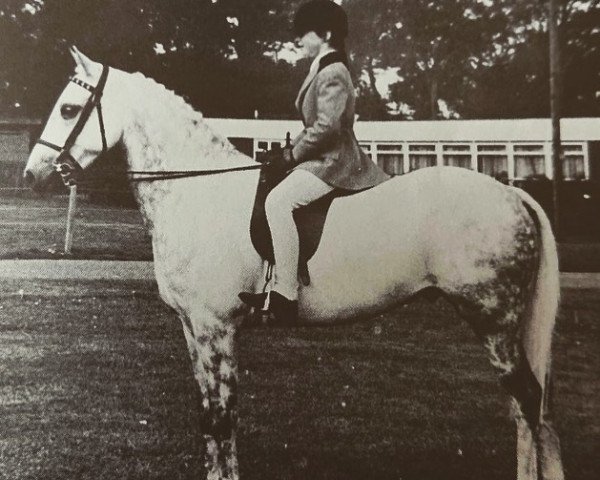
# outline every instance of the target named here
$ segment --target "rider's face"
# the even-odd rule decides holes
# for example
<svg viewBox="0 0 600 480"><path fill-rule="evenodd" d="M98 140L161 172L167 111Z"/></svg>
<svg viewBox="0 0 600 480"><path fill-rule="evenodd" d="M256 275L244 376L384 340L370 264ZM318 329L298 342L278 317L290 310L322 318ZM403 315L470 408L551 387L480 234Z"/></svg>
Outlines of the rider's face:
<svg viewBox="0 0 600 480"><path fill-rule="evenodd" d="M298 38L296 42L299 46L303 48L305 56L312 58L316 57L320 52L323 47L327 43L326 40L313 31L309 31L302 36Z"/></svg>

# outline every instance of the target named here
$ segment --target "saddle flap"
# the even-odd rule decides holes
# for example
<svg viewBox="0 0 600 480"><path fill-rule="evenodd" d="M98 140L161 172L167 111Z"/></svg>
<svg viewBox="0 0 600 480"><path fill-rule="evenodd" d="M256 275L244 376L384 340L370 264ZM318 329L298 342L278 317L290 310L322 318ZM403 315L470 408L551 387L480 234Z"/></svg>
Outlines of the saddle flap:
<svg viewBox="0 0 600 480"><path fill-rule="evenodd" d="M335 189L330 193L306 206L295 210L293 214L299 236L299 258L298 271L301 282L307 286L310 282L307 263L317 250L322 234L327 214L332 202L335 198L353 193L345 190ZM265 202L269 192L284 179L287 173L278 173L264 164L260 173L251 220L250 229L251 239L254 247L261 257L270 263L274 263L274 258L271 234L266 216Z"/></svg>

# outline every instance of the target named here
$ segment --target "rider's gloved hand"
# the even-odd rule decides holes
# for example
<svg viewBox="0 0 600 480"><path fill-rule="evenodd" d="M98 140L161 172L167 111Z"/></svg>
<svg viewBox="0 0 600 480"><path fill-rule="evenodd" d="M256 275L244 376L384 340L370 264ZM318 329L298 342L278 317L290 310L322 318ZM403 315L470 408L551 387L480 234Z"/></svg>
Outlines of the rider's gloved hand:
<svg viewBox="0 0 600 480"><path fill-rule="evenodd" d="M289 147L283 149L283 161L285 165L289 168L293 168L296 164L297 163L293 155L293 151L291 147Z"/></svg>

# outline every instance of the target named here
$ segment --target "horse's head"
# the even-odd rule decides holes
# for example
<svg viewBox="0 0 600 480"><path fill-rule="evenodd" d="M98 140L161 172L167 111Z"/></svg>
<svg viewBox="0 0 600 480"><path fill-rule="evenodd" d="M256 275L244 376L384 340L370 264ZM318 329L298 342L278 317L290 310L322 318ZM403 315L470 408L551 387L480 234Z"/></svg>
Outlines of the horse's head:
<svg viewBox="0 0 600 480"><path fill-rule="evenodd" d="M108 101L110 87L109 68L91 60L74 47L70 50L76 65L75 72L55 104L40 138L31 152L24 174L26 185L41 191L47 184L51 175L57 170L68 184L74 182L78 172L88 167L102 152L116 144L122 136L123 127L120 120L121 116L117 110L119 102Z"/></svg>

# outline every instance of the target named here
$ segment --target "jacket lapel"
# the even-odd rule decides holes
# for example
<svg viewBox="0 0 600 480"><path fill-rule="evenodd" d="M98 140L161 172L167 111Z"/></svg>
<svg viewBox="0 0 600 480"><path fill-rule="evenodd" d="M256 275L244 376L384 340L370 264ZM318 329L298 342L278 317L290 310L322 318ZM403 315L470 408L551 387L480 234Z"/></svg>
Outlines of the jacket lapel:
<svg viewBox="0 0 600 480"><path fill-rule="evenodd" d="M305 93L312 81L316 76L318 72L318 68L314 71L309 73L305 79L300 89L297 97L295 103L297 109L301 114L301 106Z"/></svg>
<svg viewBox="0 0 600 480"><path fill-rule="evenodd" d="M302 104L306 91L318 73L323 69L329 65L339 62L346 64L345 58L339 51L334 51L325 55L319 60L319 64L318 68L314 71L309 72L302 85L300 89L297 97L295 103L297 110L302 114Z"/></svg>

